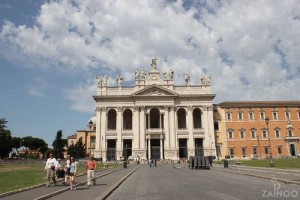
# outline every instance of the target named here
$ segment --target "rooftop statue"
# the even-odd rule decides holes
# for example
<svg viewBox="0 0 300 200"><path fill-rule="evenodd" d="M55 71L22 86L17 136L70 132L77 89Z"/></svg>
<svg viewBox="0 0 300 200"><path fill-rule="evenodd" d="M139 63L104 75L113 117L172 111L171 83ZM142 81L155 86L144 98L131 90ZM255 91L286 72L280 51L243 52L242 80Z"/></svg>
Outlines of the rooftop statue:
<svg viewBox="0 0 300 200"><path fill-rule="evenodd" d="M139 71L140 70L136 69L135 74L135 80L138 80L140 75Z"/></svg>
<svg viewBox="0 0 300 200"><path fill-rule="evenodd" d="M152 64L151 65L152 69L158 70L157 69L156 64L156 60L158 59L154 58L156 59L152 59Z"/></svg>
<svg viewBox="0 0 300 200"><path fill-rule="evenodd" d="M118 86L122 86L122 81L123 79L119 74L116 80L118 85Z"/></svg>
<svg viewBox="0 0 300 200"><path fill-rule="evenodd" d="M210 85L211 83L211 76L202 75L201 80L201 85Z"/></svg>

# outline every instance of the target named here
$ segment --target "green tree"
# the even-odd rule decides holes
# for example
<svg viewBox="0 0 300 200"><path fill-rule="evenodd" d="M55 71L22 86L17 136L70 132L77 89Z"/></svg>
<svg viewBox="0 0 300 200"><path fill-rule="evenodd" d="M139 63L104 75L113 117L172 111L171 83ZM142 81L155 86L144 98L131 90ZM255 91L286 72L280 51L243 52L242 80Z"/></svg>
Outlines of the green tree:
<svg viewBox="0 0 300 200"><path fill-rule="evenodd" d="M1 118L0 121L0 129L4 130L6 128L7 120L5 118Z"/></svg>
<svg viewBox="0 0 300 200"><path fill-rule="evenodd" d="M76 159L85 157L85 149L82 141L82 137L80 137L78 141L74 145L73 143L68 147L67 152L68 154Z"/></svg>
<svg viewBox="0 0 300 200"><path fill-rule="evenodd" d="M4 158L8 157L9 153L12 149L12 138L10 130L6 130L6 128L7 120L5 118L1 118L0 121L0 158Z"/></svg>
<svg viewBox="0 0 300 200"><path fill-rule="evenodd" d="M63 152L64 152L64 148L67 144L67 140L62 138L63 134L62 135L62 130L59 130L56 135L56 137L52 144L52 145L54 149L54 157L57 158L62 158L64 157Z"/></svg>
<svg viewBox="0 0 300 200"><path fill-rule="evenodd" d="M85 149L84 145L82 141L82 137L80 137L78 141L77 141L75 145L76 153L76 158L84 158L85 156Z"/></svg>
<svg viewBox="0 0 300 200"><path fill-rule="evenodd" d="M0 158L4 158L8 157L10 152L11 152L12 148L12 139L11 134L9 130L0 129Z"/></svg>

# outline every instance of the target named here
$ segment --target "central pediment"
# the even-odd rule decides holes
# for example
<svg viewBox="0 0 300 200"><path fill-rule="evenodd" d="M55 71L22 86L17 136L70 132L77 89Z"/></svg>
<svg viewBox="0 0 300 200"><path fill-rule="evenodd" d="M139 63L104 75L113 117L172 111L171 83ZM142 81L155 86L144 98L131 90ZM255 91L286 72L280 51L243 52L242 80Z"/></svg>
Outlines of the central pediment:
<svg viewBox="0 0 300 200"><path fill-rule="evenodd" d="M130 96L170 96L178 96L178 94L177 93L163 87L156 85L152 85L145 88L135 92Z"/></svg>

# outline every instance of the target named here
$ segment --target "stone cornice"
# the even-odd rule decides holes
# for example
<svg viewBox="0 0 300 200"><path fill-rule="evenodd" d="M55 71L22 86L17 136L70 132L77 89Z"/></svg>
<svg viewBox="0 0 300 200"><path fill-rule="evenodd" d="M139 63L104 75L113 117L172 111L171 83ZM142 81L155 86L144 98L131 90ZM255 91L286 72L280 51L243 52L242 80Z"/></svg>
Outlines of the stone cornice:
<svg viewBox="0 0 300 200"><path fill-rule="evenodd" d="M283 107L300 107L300 101L242 101L228 101L217 104L222 108L266 108Z"/></svg>

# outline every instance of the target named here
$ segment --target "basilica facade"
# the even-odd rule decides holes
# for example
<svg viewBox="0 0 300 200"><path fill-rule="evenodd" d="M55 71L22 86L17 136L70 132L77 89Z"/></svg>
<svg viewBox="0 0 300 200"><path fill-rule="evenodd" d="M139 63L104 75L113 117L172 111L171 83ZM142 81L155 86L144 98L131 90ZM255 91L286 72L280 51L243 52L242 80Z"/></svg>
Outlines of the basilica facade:
<svg viewBox="0 0 300 200"><path fill-rule="evenodd" d="M96 103L96 115L93 120L94 120L95 131L91 131L95 139L92 152L96 158L102 158L104 162L110 160L131 159L136 160L141 159L176 160L188 158L190 156L215 156L216 152L213 118L213 108L212 101L216 95L211 92L211 76L205 76L199 77L199 85L190 85L190 78L188 74L185 75L185 84L181 85L174 85L174 72L171 68L168 73L165 71L161 73L157 68L156 59L153 59L149 69L135 72L135 84L131 86L127 86L123 85L123 77L119 75L116 79L116 86L107 86L107 76L97 76L97 94L93 96ZM149 70L148 74L145 70Z"/></svg>

